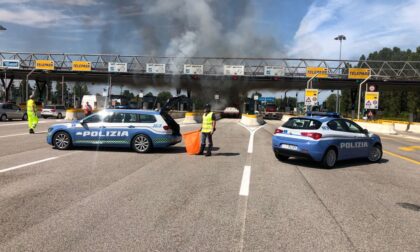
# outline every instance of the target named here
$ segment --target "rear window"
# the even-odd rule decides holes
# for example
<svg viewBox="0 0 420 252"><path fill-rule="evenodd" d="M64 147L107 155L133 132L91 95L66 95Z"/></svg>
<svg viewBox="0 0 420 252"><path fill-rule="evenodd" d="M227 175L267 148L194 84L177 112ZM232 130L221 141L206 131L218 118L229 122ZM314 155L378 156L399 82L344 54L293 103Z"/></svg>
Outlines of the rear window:
<svg viewBox="0 0 420 252"><path fill-rule="evenodd" d="M54 106L48 106L48 105L43 108L48 109L54 109L56 107Z"/></svg>
<svg viewBox="0 0 420 252"><path fill-rule="evenodd" d="M308 129L306 130L315 129L319 129L322 123L316 120L304 118L290 118L285 124L284 123L282 127L286 128L295 129Z"/></svg>

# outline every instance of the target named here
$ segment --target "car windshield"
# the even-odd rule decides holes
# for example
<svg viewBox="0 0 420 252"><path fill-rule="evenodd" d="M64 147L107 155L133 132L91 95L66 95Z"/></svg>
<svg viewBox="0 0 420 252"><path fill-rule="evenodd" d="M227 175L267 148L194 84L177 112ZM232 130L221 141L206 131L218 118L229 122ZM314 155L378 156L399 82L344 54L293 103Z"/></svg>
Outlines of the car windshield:
<svg viewBox="0 0 420 252"><path fill-rule="evenodd" d="M45 109L53 109L56 107L54 106L48 105L43 108Z"/></svg>
<svg viewBox="0 0 420 252"><path fill-rule="evenodd" d="M318 121L313 119L301 118L290 118L283 126L284 128L297 129L319 129L322 123Z"/></svg>

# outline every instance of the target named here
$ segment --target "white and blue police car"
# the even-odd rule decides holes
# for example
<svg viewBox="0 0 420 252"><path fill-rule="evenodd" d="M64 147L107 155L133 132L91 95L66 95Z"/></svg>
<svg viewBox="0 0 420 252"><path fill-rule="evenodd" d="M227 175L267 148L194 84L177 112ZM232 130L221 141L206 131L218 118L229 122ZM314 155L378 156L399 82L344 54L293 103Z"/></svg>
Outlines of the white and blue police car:
<svg viewBox="0 0 420 252"><path fill-rule="evenodd" d="M337 161L350 159L365 158L372 162L379 162L382 157L382 146L380 137L367 131L353 121L342 118L336 113L308 113L308 116L296 117L292 117L280 127L276 129L272 139L272 146L276 157L281 161L285 161L290 157L299 157L321 162L324 167L329 168L334 167Z"/></svg>
<svg viewBox="0 0 420 252"><path fill-rule="evenodd" d="M171 116L166 111L140 110L136 110L106 109L80 120L69 123L59 124L54 125L48 129L47 142L51 145L60 150L68 149L74 146L95 146L132 148L135 152L144 153L148 152L155 148L164 148L178 143L182 140L179 126Z"/></svg>

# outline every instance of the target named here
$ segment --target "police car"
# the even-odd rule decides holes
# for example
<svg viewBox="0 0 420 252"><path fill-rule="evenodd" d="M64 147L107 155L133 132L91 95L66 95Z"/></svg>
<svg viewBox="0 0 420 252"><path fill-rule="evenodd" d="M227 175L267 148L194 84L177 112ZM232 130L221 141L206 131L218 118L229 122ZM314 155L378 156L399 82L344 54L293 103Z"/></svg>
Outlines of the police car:
<svg viewBox="0 0 420 252"><path fill-rule="evenodd" d="M131 148L135 151L141 153L145 153L150 151L154 148L164 148L181 142L180 127L170 115L165 111L141 110L106 109L98 113L89 116L81 120L68 123L54 125L48 129L47 143L60 150L70 149L73 146L93 146L122 147Z"/></svg>
<svg viewBox="0 0 420 252"><path fill-rule="evenodd" d="M382 146L380 137L367 131L354 122L340 117L335 113L311 113L307 116L299 117L292 117L280 127L276 129L272 138L272 146L276 157L281 161L285 161L290 157L302 157L322 163L324 167L333 168L337 161L359 158L366 158L372 162L379 162L382 157Z"/></svg>

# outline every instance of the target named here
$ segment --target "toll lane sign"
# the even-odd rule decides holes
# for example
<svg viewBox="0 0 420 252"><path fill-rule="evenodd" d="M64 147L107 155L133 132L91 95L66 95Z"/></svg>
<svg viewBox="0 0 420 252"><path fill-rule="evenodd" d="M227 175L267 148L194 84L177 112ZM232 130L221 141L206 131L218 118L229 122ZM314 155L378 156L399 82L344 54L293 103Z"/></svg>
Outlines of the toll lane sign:
<svg viewBox="0 0 420 252"><path fill-rule="evenodd" d="M54 65L54 61L52 60L36 60L35 63L35 68L39 70L54 70L55 66Z"/></svg>
<svg viewBox="0 0 420 252"><path fill-rule="evenodd" d="M318 101L318 93L319 93L318 89L305 89L305 105L308 106L313 106L317 105Z"/></svg>
<svg viewBox="0 0 420 252"><path fill-rule="evenodd" d="M317 78L328 78L328 68L320 67L307 67L306 70L306 77L310 78L315 76L315 74Z"/></svg>
<svg viewBox="0 0 420 252"><path fill-rule="evenodd" d="M72 71L91 71L91 62L85 61L73 61L72 64Z"/></svg>
<svg viewBox="0 0 420 252"><path fill-rule="evenodd" d="M365 92L365 109L378 109L379 105L379 92Z"/></svg>
<svg viewBox="0 0 420 252"><path fill-rule="evenodd" d="M367 79L370 75L370 69L366 68L351 68L349 69L348 78L351 79Z"/></svg>

